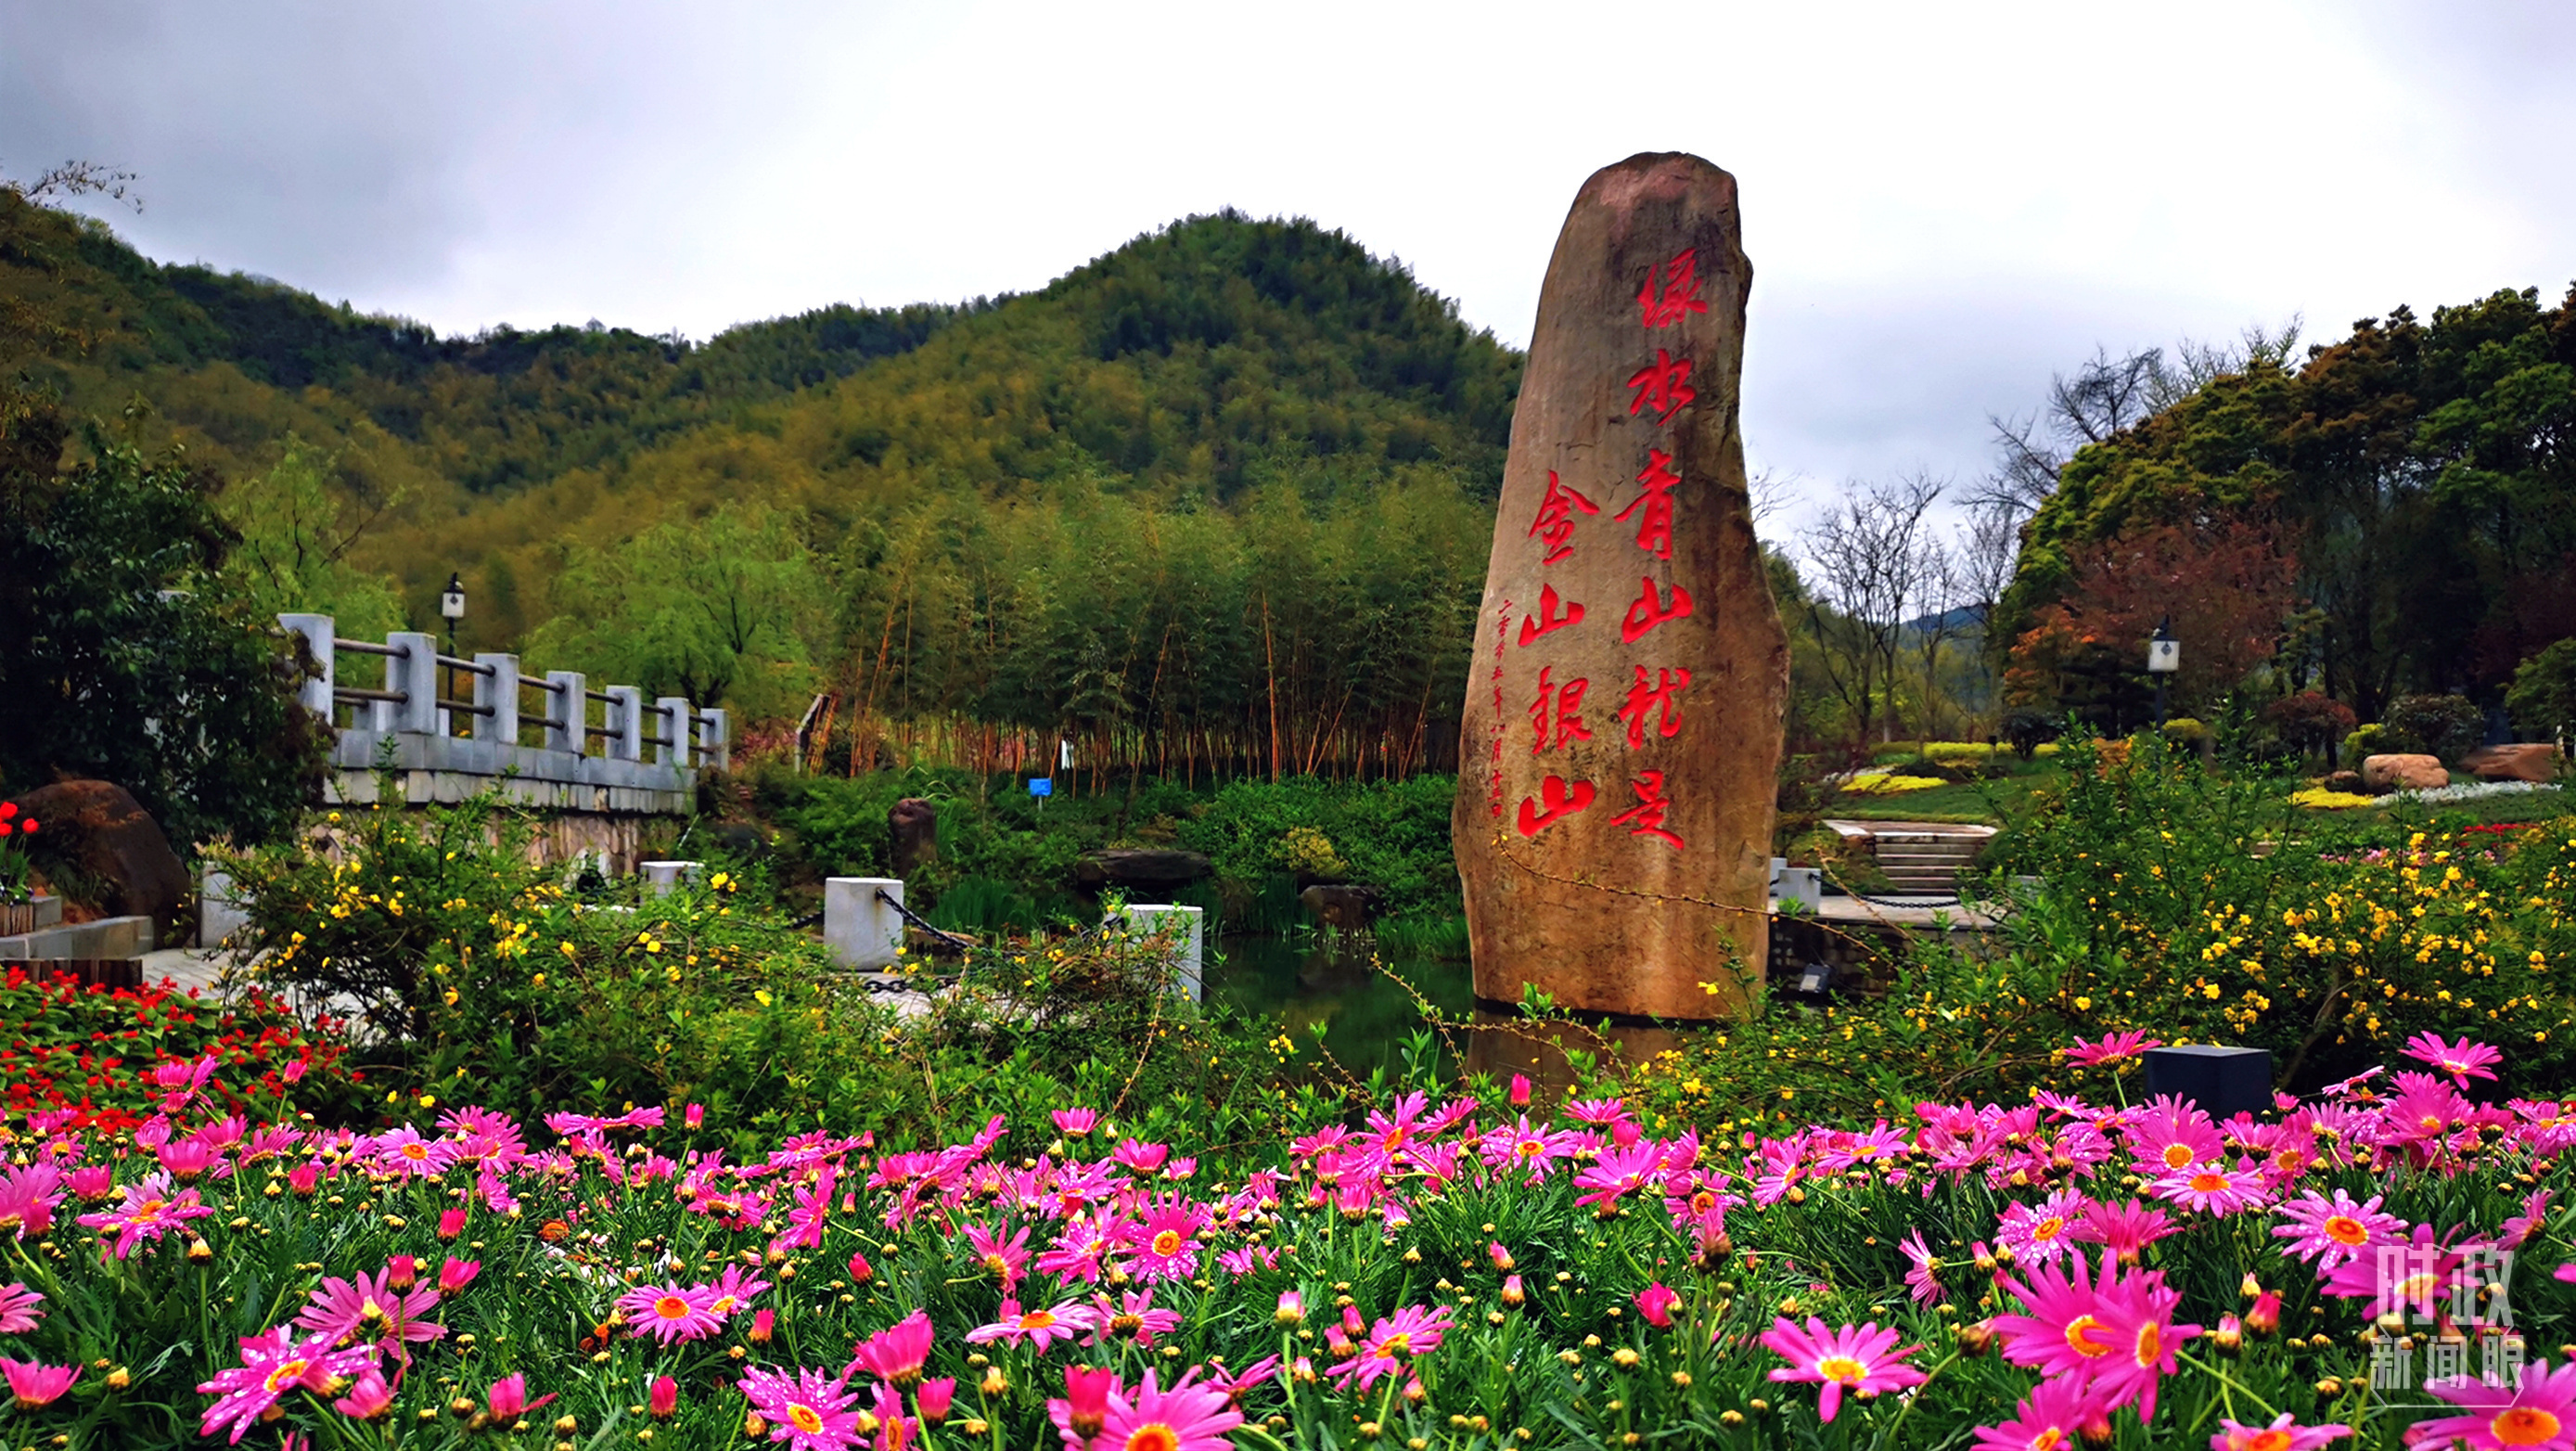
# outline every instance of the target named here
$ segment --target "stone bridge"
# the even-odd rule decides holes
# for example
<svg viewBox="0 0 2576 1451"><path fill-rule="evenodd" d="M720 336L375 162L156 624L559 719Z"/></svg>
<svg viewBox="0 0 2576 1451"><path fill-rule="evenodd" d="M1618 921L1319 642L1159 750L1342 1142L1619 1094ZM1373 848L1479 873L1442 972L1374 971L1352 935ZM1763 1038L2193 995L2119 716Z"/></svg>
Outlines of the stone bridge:
<svg viewBox="0 0 2576 1451"><path fill-rule="evenodd" d="M481 653L465 658L441 654L429 632L395 632L379 642L339 637L328 614L280 614L280 625L303 644L312 672L303 689L303 702L335 727L332 766L324 787L326 804L371 804L390 781L401 804L454 803L489 790L553 812L541 848L550 859L599 852L611 872L633 871L644 821L693 814L700 771L729 769L729 721L724 709L700 709L680 697L647 698L639 687L617 684L594 690L581 672L527 673L515 654ZM345 683L351 676L377 681L372 686Z"/></svg>

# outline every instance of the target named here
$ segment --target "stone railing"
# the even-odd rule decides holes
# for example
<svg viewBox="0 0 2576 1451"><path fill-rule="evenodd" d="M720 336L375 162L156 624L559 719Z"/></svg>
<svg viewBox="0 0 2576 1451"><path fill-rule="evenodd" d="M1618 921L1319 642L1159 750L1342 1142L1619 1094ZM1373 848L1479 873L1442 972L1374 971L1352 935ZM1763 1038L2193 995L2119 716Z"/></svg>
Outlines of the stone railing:
<svg viewBox="0 0 2576 1451"><path fill-rule="evenodd" d="M377 799L379 770L390 765L408 803L459 801L493 787L533 804L616 815L688 813L693 807L698 769L729 767L728 717L722 709L697 709L680 696L647 700L639 687L619 685L593 691L582 672L552 671L540 679L523 673L517 655L482 653L467 659L442 655L429 632L395 632L379 643L337 637L332 616L280 614L281 626L303 643L315 674L304 685L303 702L336 728L328 801L364 804ZM375 656L384 662L381 689L341 685L337 663L343 655Z"/></svg>

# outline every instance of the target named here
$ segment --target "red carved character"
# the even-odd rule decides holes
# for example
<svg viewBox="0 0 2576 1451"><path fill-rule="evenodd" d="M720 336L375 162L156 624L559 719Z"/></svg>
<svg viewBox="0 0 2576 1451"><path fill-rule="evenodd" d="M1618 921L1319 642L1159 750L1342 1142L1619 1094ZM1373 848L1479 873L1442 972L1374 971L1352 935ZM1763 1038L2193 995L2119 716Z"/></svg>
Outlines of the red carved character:
<svg viewBox="0 0 2576 1451"><path fill-rule="evenodd" d="M1538 638L1554 631L1580 622L1584 615L1584 605L1570 601L1563 601L1563 614L1559 614L1560 599L1552 584L1542 587L1539 610L1523 619L1518 643L1525 647Z"/></svg>
<svg viewBox="0 0 2576 1451"><path fill-rule="evenodd" d="M1684 839L1661 825L1671 802L1664 794L1664 774L1652 769L1641 772L1641 777L1631 783L1639 803L1612 817L1611 825L1629 825L1630 835L1655 837L1679 851L1685 847ZM1524 820L1528 809L1524 802Z"/></svg>
<svg viewBox="0 0 2576 1451"><path fill-rule="evenodd" d="M1670 586L1669 602L1661 598L1651 578L1641 577L1641 597L1631 604L1622 623L1621 636L1623 643L1632 644L1668 620L1690 616L1693 612L1693 601L1688 591L1678 584ZM1525 621L1523 640L1530 638Z"/></svg>
<svg viewBox="0 0 2576 1451"><path fill-rule="evenodd" d="M1561 484L1557 471L1549 470L1546 492L1527 537L1543 538L1549 550L1541 564L1553 564L1572 553L1568 540L1572 531L1571 514L1576 511L1589 515L1597 515L1598 508L1582 494Z"/></svg>
<svg viewBox="0 0 2576 1451"><path fill-rule="evenodd" d="M1697 393L1686 382L1692 367L1691 359L1673 359L1666 349L1658 348L1655 362L1633 374L1626 385L1637 391L1630 410L1633 417L1651 407L1657 410L1656 424L1661 425L1669 421L1672 414L1695 399Z"/></svg>
<svg viewBox="0 0 2576 1451"><path fill-rule="evenodd" d="M1671 470L1672 455L1661 449L1651 447L1648 467L1636 477L1646 491L1614 518L1624 523L1643 506L1636 537L1637 546L1664 560L1671 559L1671 531L1674 513L1671 490L1682 481L1681 476Z"/></svg>
<svg viewBox="0 0 2576 1451"><path fill-rule="evenodd" d="M1698 296L1700 283L1695 270L1695 249L1686 249L1663 266L1664 284L1661 295L1657 295L1655 269L1650 268L1637 296L1644 326L1650 329L1666 327L1681 320L1686 313L1706 313L1709 305Z"/></svg>
<svg viewBox="0 0 2576 1451"><path fill-rule="evenodd" d="M1560 776L1550 775L1543 780L1538 802L1525 797L1518 808L1517 829L1523 837L1533 837L1540 831L1569 816L1589 808L1596 796L1596 789L1587 781L1578 781L1569 786ZM1544 812L1539 809L1539 803L1544 803Z"/></svg>
<svg viewBox="0 0 2576 1451"><path fill-rule="evenodd" d="M1551 683L1552 667L1542 667L1538 684L1538 696L1529 710L1536 730L1531 753L1538 754L1550 748L1551 718L1554 726L1554 747L1561 748L1570 740L1590 740L1593 734L1581 723L1579 713L1583 696L1589 685L1588 678L1579 678L1558 686Z"/></svg>
<svg viewBox="0 0 2576 1451"><path fill-rule="evenodd" d="M1661 737L1670 738L1677 734L1681 723L1678 695L1690 684L1692 674L1686 669L1659 669L1657 680L1650 685L1647 667L1635 666L1636 677L1624 704L1615 714L1627 727L1627 743L1631 749L1643 748L1644 733L1651 721Z"/></svg>

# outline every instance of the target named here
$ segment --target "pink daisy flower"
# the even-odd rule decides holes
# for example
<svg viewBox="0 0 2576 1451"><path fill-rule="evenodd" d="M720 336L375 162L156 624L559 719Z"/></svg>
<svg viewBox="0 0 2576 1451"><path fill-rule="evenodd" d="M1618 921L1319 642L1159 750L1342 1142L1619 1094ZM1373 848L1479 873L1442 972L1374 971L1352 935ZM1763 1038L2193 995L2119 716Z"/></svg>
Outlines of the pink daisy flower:
<svg viewBox="0 0 2576 1451"><path fill-rule="evenodd" d="M2161 1210L2150 1209L2133 1200L2120 1204L2096 1203L2090 1206L2070 1229L2068 1237L2078 1243L2098 1245L2113 1252L2124 1266L2136 1265L2145 1246L2178 1231L2170 1216Z"/></svg>
<svg viewBox="0 0 2576 1451"><path fill-rule="evenodd" d="M2141 1113L2131 1130L2129 1145L2137 1171L2151 1178L2185 1173L2202 1164L2223 1161L2226 1145L2213 1119L2194 1104L2168 1096L2158 1098Z"/></svg>
<svg viewBox="0 0 2576 1451"><path fill-rule="evenodd" d="M360 1343L399 1346L405 1342L424 1343L442 1338L445 1328L421 1318L439 1303L439 1292L426 1286L401 1290L392 1289L395 1270L390 1266L374 1275L349 1278L327 1277L295 1319L296 1324L333 1346Z"/></svg>
<svg viewBox="0 0 2576 1451"><path fill-rule="evenodd" d="M2504 1059L2501 1051L2491 1046L2474 1042L2464 1037L2455 1043L2447 1042L2435 1033L2425 1030L2409 1040L2404 1051L2409 1056L2449 1074L2463 1083L2470 1078L2496 1079L2491 1067Z"/></svg>
<svg viewBox="0 0 2576 1451"><path fill-rule="evenodd" d="M1079 1137L1089 1134L1099 1121L1097 1111L1087 1108L1053 1110L1051 1117L1058 1131L1070 1137Z"/></svg>
<svg viewBox="0 0 2576 1451"><path fill-rule="evenodd" d="M1431 1311L1417 1305L1404 1307L1391 1316L1377 1320L1353 1357L1327 1371L1328 1378L1351 1380L1355 1388L1364 1391L1382 1377L1407 1368L1419 1356L1437 1348L1451 1323L1451 1310L1447 1305ZM1356 1334L1355 1311L1351 1322Z"/></svg>
<svg viewBox="0 0 2576 1451"><path fill-rule="evenodd" d="M24 1334L33 1331L45 1313L36 1308L46 1297L21 1283L13 1283L0 1290L0 1334Z"/></svg>
<svg viewBox="0 0 2576 1451"><path fill-rule="evenodd" d="M2186 1208L2221 1216L2266 1205L2270 1199L2257 1175L2228 1169L2216 1162L2205 1162L2186 1173L2175 1174L2156 1181L2149 1187L2155 1196Z"/></svg>
<svg viewBox="0 0 2576 1451"><path fill-rule="evenodd" d="M683 1286L667 1283L640 1286L617 1298L616 1307L628 1317L632 1336L654 1335L665 1346L677 1341L695 1341L717 1332L724 1322L712 1309L718 1294L708 1285Z"/></svg>
<svg viewBox="0 0 2576 1451"><path fill-rule="evenodd" d="M2292 1241L2285 1252L2314 1264L2321 1275L2360 1258L2375 1244L2401 1242L2407 1227L2402 1218L2379 1211L2383 1199L2378 1195L2356 1204L2345 1190L2336 1188L2330 1200L2312 1191L2278 1207L2284 1222L2273 1229L2272 1236Z"/></svg>
<svg viewBox="0 0 2576 1451"><path fill-rule="evenodd" d="M2076 1190L2064 1189L2051 1194L2037 1206L2015 1202L2004 1212L1995 1238L2020 1261L2034 1264L2051 1263L2068 1251L2071 1228L2077 1219L2094 1206L2089 1197Z"/></svg>
<svg viewBox="0 0 2576 1451"><path fill-rule="evenodd" d="M173 1193L168 1175L157 1174L125 1188L121 1202L112 1210L79 1216L77 1223L106 1232L113 1231L112 1255L124 1259L139 1245L151 1243L180 1229L186 1221L211 1215L215 1210L202 1204L195 1188Z"/></svg>
<svg viewBox="0 0 2576 1451"><path fill-rule="evenodd" d="M1131 1395L1112 1392L1097 1446L1125 1451L1229 1451L1231 1444L1224 1434L1243 1424L1243 1417L1232 1405L1227 1392L1211 1385L1179 1383L1167 1388L1158 1385L1157 1372L1149 1369Z"/></svg>
<svg viewBox="0 0 2576 1451"><path fill-rule="evenodd" d="M2083 1376L2046 1376L2015 1407L2013 1419L1993 1427L1977 1427L1974 1451L2071 1451L2080 1445L2085 1426L2094 1425L2108 1441L2107 1412L2100 1396Z"/></svg>
<svg viewBox="0 0 2576 1451"><path fill-rule="evenodd" d="M2079 1040L2067 1052L2068 1062L2080 1066L2115 1065L2139 1057L2147 1050L2163 1046L2162 1041L2148 1037L2143 1031L2129 1030L2105 1035L2097 1040Z"/></svg>
<svg viewBox="0 0 2576 1451"><path fill-rule="evenodd" d="M903 1389L920 1381L933 1340L933 1327L926 1312L917 1310L903 1320L857 1345L852 1362L841 1372L844 1379L861 1370Z"/></svg>
<svg viewBox="0 0 2576 1451"><path fill-rule="evenodd" d="M1762 1344L1792 1363L1768 1373L1770 1381L1821 1383L1819 1419L1829 1424L1837 1416L1845 1390L1866 1398L1924 1383L1928 1376L1904 1361L1922 1348L1919 1344L1894 1350L1899 1334L1893 1329L1882 1330L1872 1322L1829 1330L1821 1319L1810 1315L1803 1329L1785 1318L1776 1318L1773 1328L1760 1336Z"/></svg>
<svg viewBox="0 0 2576 1451"><path fill-rule="evenodd" d="M2309 1427L2297 1425L2291 1413L2283 1413L2267 1426L2250 1427L2222 1417L2222 1430L2210 1438L2211 1451L2312 1451L2353 1433L2351 1426L2337 1423Z"/></svg>
<svg viewBox="0 0 2576 1451"><path fill-rule="evenodd" d="M1058 1430L1066 1451L1090 1451L1104 1430L1114 1400L1121 1394L1115 1373L1111 1368L1068 1365L1064 1371L1067 1396L1047 1401L1049 1417Z"/></svg>
<svg viewBox="0 0 2576 1451"><path fill-rule="evenodd" d="M1095 1295L1093 1302L1097 1327L1085 1344L1096 1345L1108 1340L1131 1339L1140 1347L1150 1347L1155 1337L1178 1328L1182 1319L1176 1311L1155 1308L1152 1304L1152 1291L1124 1291L1115 1306L1106 1294Z"/></svg>
<svg viewBox="0 0 2576 1451"><path fill-rule="evenodd" d="M2523 1365L2516 1386L2510 1390L2465 1377L2429 1383L2428 1391L2463 1408L2462 1414L2416 1422L2405 1434L2409 1445L2446 1446L2460 1440L2475 1448L2545 1448L2549 1451L2566 1451L2576 1444L2576 1363L2566 1363L2551 1371L2542 1361Z"/></svg>
<svg viewBox="0 0 2576 1451"><path fill-rule="evenodd" d="M981 1344L1001 1340L1015 1346L1028 1343L1040 1356L1057 1340L1072 1341L1082 1332L1096 1329L1100 1318L1092 1308L1074 1300L1054 1307L1023 1310L1018 1299L1006 1297L1001 1303L998 1321L968 1332L965 1338L969 1343Z"/></svg>
<svg viewBox="0 0 2576 1451"><path fill-rule="evenodd" d="M996 1231L973 1223L965 1231L971 1253L981 1268L998 1278L1006 1292L1014 1289L1025 1272L1030 1256L1028 1248L1029 1227L1021 1226L1016 1235L1006 1240Z"/></svg>
<svg viewBox="0 0 2576 1451"><path fill-rule="evenodd" d="M1127 1269L1138 1279L1147 1283L1167 1279L1188 1279L1196 1273L1199 1252L1194 1238L1205 1226L1204 1212L1174 1195L1157 1202L1129 1233L1125 1244L1131 1256Z"/></svg>
<svg viewBox="0 0 2576 1451"><path fill-rule="evenodd" d="M5 1377L16 1408L22 1411L36 1409L51 1403L69 1390L82 1373L78 1365L55 1366L0 1357L0 1377Z"/></svg>
<svg viewBox="0 0 2576 1451"><path fill-rule="evenodd" d="M1905 1277L1912 1298L1918 1303L1933 1304L1946 1298L1946 1291L1938 1282L1937 1275L1940 1262L1923 1238L1920 1229L1914 1229L1898 1246L1910 1265Z"/></svg>
<svg viewBox="0 0 2576 1451"><path fill-rule="evenodd" d="M335 1394L338 1382L370 1363L370 1352L362 1348L336 1351L319 1335L298 1342L288 1327L279 1326L261 1336L240 1339L243 1365L220 1372L197 1388L200 1393L218 1397L202 1416L200 1434L209 1438L228 1425L234 1445L291 1391L301 1389L323 1395Z"/></svg>
<svg viewBox="0 0 2576 1451"><path fill-rule="evenodd" d="M794 1378L763 1368L747 1369L738 1384L745 1397L770 1425L770 1440L786 1443L794 1451L841 1451L862 1442L857 1411L851 1407L852 1398L842 1378L826 1378L817 1371L802 1368Z"/></svg>

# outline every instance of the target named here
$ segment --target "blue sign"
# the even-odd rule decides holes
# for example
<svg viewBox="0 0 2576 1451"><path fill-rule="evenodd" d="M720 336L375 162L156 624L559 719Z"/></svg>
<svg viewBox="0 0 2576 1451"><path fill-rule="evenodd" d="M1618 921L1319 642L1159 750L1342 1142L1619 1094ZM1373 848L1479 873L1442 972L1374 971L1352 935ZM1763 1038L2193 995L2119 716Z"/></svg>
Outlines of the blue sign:
<svg viewBox="0 0 2576 1451"><path fill-rule="evenodd" d="M1052 796L1053 781L1051 777L1046 778L1031 778L1028 783L1029 794L1033 797L1043 798Z"/></svg>

